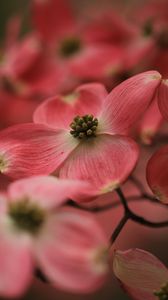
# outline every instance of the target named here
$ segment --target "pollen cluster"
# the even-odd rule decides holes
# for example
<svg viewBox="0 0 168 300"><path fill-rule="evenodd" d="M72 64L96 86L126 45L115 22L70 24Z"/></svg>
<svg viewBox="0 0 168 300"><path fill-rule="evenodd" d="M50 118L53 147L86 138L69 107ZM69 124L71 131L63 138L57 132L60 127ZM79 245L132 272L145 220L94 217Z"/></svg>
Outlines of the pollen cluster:
<svg viewBox="0 0 168 300"><path fill-rule="evenodd" d="M9 209L9 215L14 222L17 227L22 230L25 230L31 233L37 233L37 232L44 221L45 215L44 211L39 207L33 203L31 203L28 199L24 199L14 203L10 204Z"/></svg>
<svg viewBox="0 0 168 300"><path fill-rule="evenodd" d="M168 283L167 283L163 285L159 291L154 292L154 295L158 297L159 300L168 300Z"/></svg>
<svg viewBox="0 0 168 300"><path fill-rule="evenodd" d="M70 125L71 129L73 129L69 132L76 138L81 139L87 138L94 137L96 136L96 132L98 124L98 120L96 117L95 119L93 115L85 115L81 117L80 116L76 116L73 121Z"/></svg>

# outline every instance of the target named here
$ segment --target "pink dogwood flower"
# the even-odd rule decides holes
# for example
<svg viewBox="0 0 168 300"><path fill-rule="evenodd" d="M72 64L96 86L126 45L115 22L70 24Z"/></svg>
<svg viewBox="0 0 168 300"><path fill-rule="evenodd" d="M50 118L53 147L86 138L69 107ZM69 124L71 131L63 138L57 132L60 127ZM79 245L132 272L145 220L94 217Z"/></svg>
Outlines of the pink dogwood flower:
<svg viewBox="0 0 168 300"><path fill-rule="evenodd" d="M88 84L81 86L72 94L68 96L58 96L43 103L36 111L34 117L35 124L25 124L11 127L1 131L0 138L0 171L15 178L19 177L43 174L48 174L53 172L61 178L65 178L82 179L91 182L96 194L100 194L111 191L125 181L135 166L137 161L139 152L137 145L131 138L124 135L127 129L134 125L137 120L146 109L153 98L161 80L160 74L154 70L134 76L118 86L108 95L103 85L99 84Z"/></svg>
<svg viewBox="0 0 168 300"><path fill-rule="evenodd" d="M60 67L54 63L52 59L46 54L38 39L38 38L35 34L31 34L31 35L24 37L21 41L17 41L12 45L6 49L3 49L1 60L0 76L1 84L1 89L8 91L12 95L18 94L17 95L31 96L40 95L41 97L53 95L57 91L61 90L64 80L63 75L65 75L65 69L63 72Z"/></svg>
<svg viewBox="0 0 168 300"><path fill-rule="evenodd" d="M56 92L64 90L66 84L67 91L69 91L69 87L64 78L65 76L65 69L64 71L55 64L45 52L37 37L33 32L25 36L20 40L19 38L21 19L17 17L11 19L7 22L6 31L4 35L4 39L0 48L0 112L1 126L7 125L8 126L16 123L32 121L32 113L35 108L39 104L39 100L41 100L56 93Z"/></svg>
<svg viewBox="0 0 168 300"><path fill-rule="evenodd" d="M168 146L166 145L162 147L157 151L156 151L150 159L147 165L147 171L146 169L147 179L148 183L155 196L156 196L158 200L162 201L164 203L168 204Z"/></svg>
<svg viewBox="0 0 168 300"><path fill-rule="evenodd" d="M20 296L30 285L35 268L39 268L53 286L66 290L74 292L86 293L94 290L103 284L107 274L108 268L108 245L107 240L102 230L90 213L84 212L80 210L61 206L69 197L73 197L87 188L87 184L83 182L70 180L59 180L52 177L40 176L16 181L9 185L6 195L0 195L1 204L0 209L0 263L1 267L0 274L0 296L13 297Z"/></svg>
<svg viewBox="0 0 168 300"><path fill-rule="evenodd" d="M68 82L72 81L67 79L68 75L66 69L55 63L52 58L41 43L39 36L33 31L19 39L19 35L21 30L21 18L17 17L13 17L7 22L6 31L4 35L4 39L0 51L1 51L0 60L0 85L2 89L13 95L30 96L30 97L38 95L44 98L52 95L57 92L65 90L69 90ZM71 87L75 85L71 84Z"/></svg>
<svg viewBox="0 0 168 300"><path fill-rule="evenodd" d="M32 0L32 16L34 27L38 34L48 54L56 65L61 66L65 73L67 80L74 77L78 82L82 80L104 80L108 75L110 70L115 70L121 67L121 58L123 54L123 48L118 45L111 44L104 41L104 36L98 43L96 40L89 37L90 33L90 27L87 28L87 22L81 15L80 19L75 17L71 9L69 1L59 0L48 0L44 1Z"/></svg>
<svg viewBox="0 0 168 300"><path fill-rule="evenodd" d="M168 77L168 66L167 68L168 62L168 29L167 31L168 25L168 9L167 0L162 0L158 1L152 0L150 1L145 1L144 3L140 2L137 2L137 9L130 12L133 17L134 15L135 26L139 24L139 40L143 36L147 41L152 46L150 51L149 56L144 57L144 62L148 67L153 66L152 67L160 72L163 76Z"/></svg>
<svg viewBox="0 0 168 300"><path fill-rule="evenodd" d="M114 255L113 263L113 267L114 273L121 283L124 290L130 295L131 299L138 300L163 300L168 298L168 270L163 264L160 260L150 253L140 249L130 249L126 251L116 251Z"/></svg>

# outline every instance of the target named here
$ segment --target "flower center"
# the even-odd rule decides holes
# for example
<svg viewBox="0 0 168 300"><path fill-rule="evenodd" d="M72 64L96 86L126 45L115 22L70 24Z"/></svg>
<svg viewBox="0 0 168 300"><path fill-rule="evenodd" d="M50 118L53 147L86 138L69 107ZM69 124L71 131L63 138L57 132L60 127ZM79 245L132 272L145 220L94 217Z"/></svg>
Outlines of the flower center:
<svg viewBox="0 0 168 300"><path fill-rule="evenodd" d="M159 291L154 292L154 295L158 297L159 300L168 300L168 281L167 283L163 285Z"/></svg>
<svg viewBox="0 0 168 300"><path fill-rule="evenodd" d="M79 139L83 139L87 138L94 137L96 136L96 132L98 124L98 120L96 117L95 119L93 115L86 115L82 116L76 116L73 120L73 121L70 125L70 126L72 130L70 132L73 136L74 137Z"/></svg>
<svg viewBox="0 0 168 300"><path fill-rule="evenodd" d="M162 49L167 49L168 47L168 32L167 28L163 28L159 31L158 32L154 30L153 21L151 20L147 20L147 21L144 25L143 29L143 33L145 36L149 36L153 35L154 39L155 37L155 41L156 41L158 46Z"/></svg>
<svg viewBox="0 0 168 300"><path fill-rule="evenodd" d="M145 36L151 36L152 35L154 30L153 27L153 21L150 19L148 19L145 23L142 29L144 37Z"/></svg>
<svg viewBox="0 0 168 300"><path fill-rule="evenodd" d="M43 223L45 219L45 211L35 204L30 202L26 197L25 199L17 202L11 203L9 207L9 212L8 210L9 215L12 219L17 227L20 229L25 230L29 232L34 234L38 232L39 229Z"/></svg>
<svg viewBox="0 0 168 300"><path fill-rule="evenodd" d="M73 37L69 37L69 38L64 39L61 44L60 48L60 52L61 56L65 57L69 57L73 55L78 52L81 48L81 41L77 38Z"/></svg>
<svg viewBox="0 0 168 300"><path fill-rule="evenodd" d="M1 78L1 82L2 86L5 91L10 92L14 94L22 94L26 89L26 85L22 82L17 80L13 80L9 77L5 77L5 76Z"/></svg>

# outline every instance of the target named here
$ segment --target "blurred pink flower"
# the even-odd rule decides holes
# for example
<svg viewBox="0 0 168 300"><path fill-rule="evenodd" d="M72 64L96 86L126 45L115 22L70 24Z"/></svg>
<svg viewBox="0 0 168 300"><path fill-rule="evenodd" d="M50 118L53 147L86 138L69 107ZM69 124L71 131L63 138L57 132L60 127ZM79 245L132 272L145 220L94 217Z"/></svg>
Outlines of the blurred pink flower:
<svg viewBox="0 0 168 300"><path fill-rule="evenodd" d="M0 295L10 297L20 296L30 284L35 267L40 269L52 285L69 291L85 293L95 290L104 282L108 271L108 243L103 232L94 219L91 214L73 208L63 207L59 207L69 198L71 198L80 193L87 188L87 184L83 182L70 180L59 180L52 177L39 176L17 181L9 185L6 195L0 195L1 204L0 211L0 263L1 267L0 274Z"/></svg>
<svg viewBox="0 0 168 300"><path fill-rule="evenodd" d="M87 21L82 18L76 18L72 12L69 1L57 0L38 1L34 0L32 7L32 15L34 27L38 34L49 56L53 58L53 63L61 67L65 74L66 80L67 81L71 78L78 80L104 80L109 74L109 72L114 72L120 67L123 54L123 48L112 43L106 43L103 36L98 43L95 38L89 39L90 31L90 27L87 28Z"/></svg>
<svg viewBox="0 0 168 300"><path fill-rule="evenodd" d="M38 95L42 97L47 96L52 94L60 89L63 82L64 82L63 75L65 75L65 70L63 74L63 72L53 61L45 52L39 41L37 36L32 33L20 41L14 41L16 42L6 49L3 49L1 60L0 76L1 88L2 89L13 95L30 96Z"/></svg>
<svg viewBox="0 0 168 300"><path fill-rule="evenodd" d="M167 0L159 0L161 1L153 0L149 0L151 1L137 2L137 9L131 12L133 20L134 18L135 27L139 28L139 33L138 35L140 40L143 38L147 43L151 44L150 51L148 56L144 57L144 67L145 63L148 68L152 67L160 72L164 76L168 76L168 35L168 4Z"/></svg>
<svg viewBox="0 0 168 300"><path fill-rule="evenodd" d="M113 262L113 267L114 273L121 283L124 290L130 295L132 299L137 300L146 300L167 299L168 295L168 270L155 256L150 253L143 250L137 249L130 249L126 251L116 251L114 255Z"/></svg>
<svg viewBox="0 0 168 300"><path fill-rule="evenodd" d="M58 92L63 90L68 91L75 84L65 80L66 69L64 70L51 59L42 46L37 35L33 32L27 35L23 38L20 41L18 37L20 30L20 24L21 20L18 18L10 19L7 25L7 32L0 50L0 103L0 112L1 126L8 126L16 123L27 122L31 121L32 112L39 103L39 101Z"/></svg>
<svg viewBox="0 0 168 300"><path fill-rule="evenodd" d="M124 18L123 14L119 13L116 11L111 9L111 7L105 7L99 11L97 7L95 7L92 10L89 6L89 9L87 13L88 20L85 31L87 39L98 43L103 42L108 44L112 44L125 46L136 36L137 30L133 24L130 23L128 19Z"/></svg>
<svg viewBox="0 0 168 300"><path fill-rule="evenodd" d="M160 74L155 71L151 71L134 76L118 86L108 95L104 87L100 84L87 84L80 87L71 95L67 96L57 97L49 100L40 106L35 113L34 119L37 124L25 124L9 128L1 132L0 137L0 166L1 172L15 178L25 176L30 176L34 174L48 174L54 172L62 178L74 178L86 180L92 183L95 193L99 194L111 191L117 187L129 176L136 164L139 152L136 144L131 138L124 135L127 130L133 125L146 109L152 100L159 85L161 80Z"/></svg>

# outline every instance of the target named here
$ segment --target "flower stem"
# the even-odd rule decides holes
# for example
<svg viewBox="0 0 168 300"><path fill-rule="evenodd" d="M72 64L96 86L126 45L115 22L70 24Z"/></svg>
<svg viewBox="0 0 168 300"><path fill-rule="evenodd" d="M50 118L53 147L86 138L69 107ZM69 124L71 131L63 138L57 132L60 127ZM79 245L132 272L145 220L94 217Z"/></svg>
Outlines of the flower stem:
<svg viewBox="0 0 168 300"><path fill-rule="evenodd" d="M130 217L126 214L124 214L123 218L122 218L117 226L113 232L112 236L111 237L111 244L113 244L119 235L123 228L127 222L129 218Z"/></svg>
<svg viewBox="0 0 168 300"><path fill-rule="evenodd" d="M121 189L119 187L116 191L120 198L120 200L123 206L125 211L125 215L127 216L127 219L129 219L135 222L145 226L156 228L167 227L168 225L168 220L161 222L153 222L148 220L143 217L136 214L130 209L127 203L127 201Z"/></svg>
<svg viewBox="0 0 168 300"><path fill-rule="evenodd" d="M119 235L121 231L127 222L128 220L132 220L132 221L141 225L153 228L159 228L168 227L168 220L161 222L153 222L144 218L144 217L138 215L133 212L129 207L127 203L127 201L121 189L119 187L116 191L119 197L124 209L124 215L117 226L113 232L113 233L110 240L111 240L111 244L113 244Z"/></svg>
<svg viewBox="0 0 168 300"><path fill-rule="evenodd" d="M159 228L168 227L168 220L161 222L153 222L146 219L132 212L130 212L130 214L129 219L130 219L135 222L142 225L153 228Z"/></svg>
<svg viewBox="0 0 168 300"><path fill-rule="evenodd" d="M122 188L117 188L116 191L124 208L125 212L125 214L129 214L129 209L126 198L125 197L121 189Z"/></svg>

